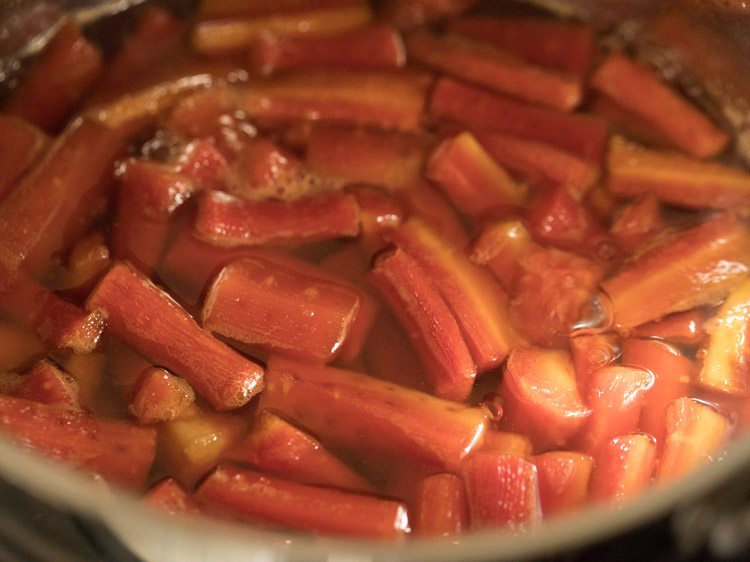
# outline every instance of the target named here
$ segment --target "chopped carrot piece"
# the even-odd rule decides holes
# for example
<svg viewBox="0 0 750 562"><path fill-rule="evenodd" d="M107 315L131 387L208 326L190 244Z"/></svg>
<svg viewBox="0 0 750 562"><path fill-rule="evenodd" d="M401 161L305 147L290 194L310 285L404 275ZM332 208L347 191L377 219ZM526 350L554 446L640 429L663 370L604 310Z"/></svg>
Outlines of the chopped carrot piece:
<svg viewBox="0 0 750 562"><path fill-rule="evenodd" d="M49 347L53 349L69 349L76 353L90 353L97 347L105 324L105 317L99 310L86 311L60 298L54 293L47 293L44 297L33 321L33 325L41 340Z"/></svg>
<svg viewBox="0 0 750 562"><path fill-rule="evenodd" d="M183 485L191 488L208 472L227 457L232 446L241 440L247 429L247 422L243 417L230 413L208 411L194 404L185 409L178 417L159 425L159 465Z"/></svg>
<svg viewBox="0 0 750 562"><path fill-rule="evenodd" d="M9 396L0 396L0 429L24 448L58 460L72 467L96 474L111 482L137 491L144 486L156 453L156 431L151 428L139 427L128 422L100 420L83 413Z"/></svg>
<svg viewBox="0 0 750 562"><path fill-rule="evenodd" d="M17 271L20 267L33 276L42 275L53 255L67 248L87 230L108 190L107 175L111 175L115 160L123 147L121 139L104 127L92 122L79 120L73 123L53 144L42 159L0 203L0 264L12 272Z"/></svg>
<svg viewBox="0 0 750 562"><path fill-rule="evenodd" d="M75 242L68 254L63 271L57 281L56 286L61 294L71 297L76 302L82 302L93 286L93 284L108 267L110 263L110 252L103 233L99 231L94 231Z"/></svg>
<svg viewBox="0 0 750 562"><path fill-rule="evenodd" d="M26 172L43 152L49 143L49 139L46 134L35 126L21 118L8 114L0 114L0 155L3 165L0 169L0 198L4 197L7 192L15 185L17 180Z"/></svg>
<svg viewBox="0 0 750 562"><path fill-rule="evenodd" d="M30 72L13 92L4 109L7 112L18 116L49 132L55 132L63 125L88 88L98 79L103 67L102 56L98 49L85 38L77 24L72 21L66 21L55 34L33 66Z"/></svg>
<svg viewBox="0 0 750 562"><path fill-rule="evenodd" d="M448 30L490 43L501 49L507 50L532 63L570 73L577 76L585 76L595 55L594 32L592 27L581 23L525 16L484 17L480 16L468 16L463 18L455 19L448 23Z"/></svg>
<svg viewBox="0 0 750 562"><path fill-rule="evenodd" d="M183 174L193 181L196 185L195 191L207 189L225 189L229 173L227 159L214 144L213 139L207 139L196 139L187 144L178 156L176 164L176 171Z"/></svg>
<svg viewBox="0 0 750 562"><path fill-rule="evenodd" d="M196 500L203 505L232 517L253 522L267 522L317 534L396 539L404 536L408 529L408 517L405 505L399 502L328 488L305 485L222 464L213 471L201 484L195 494Z"/></svg>
<svg viewBox="0 0 750 562"><path fill-rule="evenodd" d="M260 258L245 258L230 263L221 270L207 290L202 313L203 326L209 331L262 349L267 352L283 353L318 362L331 362L346 339L359 311L360 303L357 293L345 285L305 274Z"/></svg>
<svg viewBox="0 0 750 562"><path fill-rule="evenodd" d="M653 386L646 394L640 415L639 426L641 430L655 437L658 447L662 447L666 429L665 425L664 414L669 404L676 399L689 393L696 366L692 360L685 356L676 348L662 341L630 337L622 340L622 360L624 364L648 369L654 376Z"/></svg>
<svg viewBox="0 0 750 562"><path fill-rule="evenodd" d="M419 181L418 183L396 194L397 199L406 211L407 217L416 215L433 229L440 232L445 238L458 247L467 247L470 241L463 222L454 209L435 187L427 181Z"/></svg>
<svg viewBox="0 0 750 562"><path fill-rule="evenodd" d="M478 452L468 458L462 472L467 491L467 497L472 529L505 528L513 530L520 530L534 527L541 519L542 513L537 469L533 463L518 456Z"/></svg>
<svg viewBox="0 0 750 562"><path fill-rule="evenodd" d="M589 455L571 451L549 451L530 458L537 468L539 484L541 507L545 517L570 511L583 505L588 496L588 490L591 473L594 466L594 459Z"/></svg>
<svg viewBox="0 0 750 562"><path fill-rule="evenodd" d="M677 147L696 157L711 157L722 151L729 141L729 135L717 127L701 112L666 84L662 80L655 72L623 55L616 53L609 56L600 64L591 77L591 85L593 89L613 102L629 114L629 120L642 121L653 134L660 136L669 144Z"/></svg>
<svg viewBox="0 0 750 562"><path fill-rule="evenodd" d="M319 7L311 6L307 10L254 17L231 17L198 21L192 29L192 47L199 53L212 56L232 54L246 50L253 40L264 33L268 32L282 35L333 34L367 25L372 21L372 14L366 2L362 1L348 6Z"/></svg>
<svg viewBox="0 0 750 562"><path fill-rule="evenodd" d="M406 52L400 33L391 26L381 24L363 27L339 34L320 36L281 36L264 33L252 40L249 46L251 68L263 74L270 74L285 70L315 67L319 68L378 69L403 67L406 61Z"/></svg>
<svg viewBox="0 0 750 562"><path fill-rule="evenodd" d="M599 169L596 164L544 143L503 134L482 132L477 134L478 141L497 162L523 177L531 183L538 183L548 186L563 186L576 201L582 200L599 178Z"/></svg>
<svg viewBox="0 0 750 562"><path fill-rule="evenodd" d="M268 410L263 410L258 416L250 433L228 451L227 455L230 460L249 464L259 470L278 477L310 485L333 487L368 493L372 493L374 489L364 478L324 448L318 440Z"/></svg>
<svg viewBox="0 0 750 562"><path fill-rule="evenodd" d="M248 246L269 244L310 242L343 237L355 237L359 232L359 209L353 196L341 193L308 197L289 202L276 200L250 201L241 200L219 191L208 191L198 201L198 211L194 225L195 231L201 238L218 246L228 247L244 245Z"/></svg>
<svg viewBox="0 0 750 562"><path fill-rule="evenodd" d="M621 349L619 337L616 333L606 332L604 333L593 333L571 334L569 345L571 356L574 364L576 376L579 388L584 394L588 387L591 374L600 368L614 363L621 356Z"/></svg>
<svg viewBox="0 0 750 562"><path fill-rule="evenodd" d="M400 459L404 457L451 470L458 468L464 458L482 438L486 425L486 413L481 409L443 400L423 393L378 380L361 374L325 366L314 366L275 356L269 358L266 379L266 388L261 395L259 408L272 408L317 436L327 447L340 448L363 455L378 454Z"/></svg>
<svg viewBox="0 0 750 562"><path fill-rule="evenodd" d="M517 455L523 457L528 457L532 455L533 451L533 444L527 435L520 433L491 429L485 432L483 441L480 450L512 455Z"/></svg>
<svg viewBox="0 0 750 562"><path fill-rule="evenodd" d="M439 119L460 124L474 132L489 131L501 133L554 146L588 161L598 162L604 153L608 137L608 128L604 120L591 115L566 113L517 101L449 78L440 78L432 91L429 107L430 114Z"/></svg>
<svg viewBox="0 0 750 562"><path fill-rule="evenodd" d="M695 382L704 388L724 393L744 396L749 392L747 377L750 372L750 279L747 279L730 293L708 325L709 339L704 348L698 353L701 363Z"/></svg>
<svg viewBox="0 0 750 562"><path fill-rule="evenodd" d="M36 362L29 371L24 374L19 383L13 390L12 395L21 398L53 406L55 405L74 410L81 410L77 381L46 358Z"/></svg>
<svg viewBox="0 0 750 562"><path fill-rule="evenodd" d="M660 318L671 313L683 311L722 300L743 281L750 266L750 230L731 213L722 213L696 226L666 235L613 275L600 284L609 299L613 325L620 329L628 329ZM690 271L691 275L685 275L685 271Z"/></svg>
<svg viewBox="0 0 750 562"><path fill-rule="evenodd" d="M350 183L363 183L383 187L389 191L393 191L410 188L419 181L427 147L427 139L420 135L384 133L384 132L325 124L315 124L311 131L306 151L306 163L314 170L322 174L340 178Z"/></svg>
<svg viewBox="0 0 750 562"><path fill-rule="evenodd" d="M580 79L535 66L517 58L509 52L499 49L492 44L457 34L450 33L440 36L421 30L407 36L406 43L409 55L413 60L433 67L437 70L523 100L548 106L565 111L572 111L582 100L582 85Z"/></svg>
<svg viewBox="0 0 750 562"><path fill-rule="evenodd" d="M476 366L456 320L447 304L424 270L415 259L402 249L395 247L376 255L369 278L379 290L413 344L436 395L442 398L459 401L465 400L471 391L476 375Z"/></svg>
<svg viewBox="0 0 750 562"><path fill-rule="evenodd" d="M683 397L671 402L666 411L666 440L659 461L657 480L662 483L671 481L706 463L718 458L730 434L732 425L728 417L711 404L694 399Z"/></svg>
<svg viewBox="0 0 750 562"><path fill-rule="evenodd" d="M631 433L613 437L599 448L595 455L595 462L591 477L590 494L593 500L610 502L621 504L643 492L651 480L655 465L657 445L653 437L643 433Z"/></svg>
<svg viewBox="0 0 750 562"><path fill-rule="evenodd" d="M648 149L615 136L611 141L608 156L608 169L607 186L615 195L634 196L648 193L654 195L663 202L682 207L697 209L750 209L750 174L722 163L701 161L676 153Z"/></svg>
<svg viewBox="0 0 750 562"><path fill-rule="evenodd" d="M384 192L375 187L363 185L350 187L346 190L354 196L360 209L360 216L361 230L359 244L361 250L360 254L371 255L384 247L390 232L406 220L406 212L403 205L392 195Z"/></svg>
<svg viewBox="0 0 750 562"><path fill-rule="evenodd" d="M591 412L584 403L578 391L573 364L567 352L538 348L520 348L512 351L505 366L498 393L503 397L504 420L512 430L522 432L530 437L536 449L545 449L562 446L581 429Z"/></svg>
<svg viewBox="0 0 750 562"><path fill-rule="evenodd" d="M672 343L696 348L706 342L708 335L704 328L704 324L707 318L707 313L705 309L696 308L687 311L671 314L657 320L636 327L630 333L631 337L660 339Z"/></svg>
<svg viewBox="0 0 750 562"><path fill-rule="evenodd" d="M636 431L643 405L654 384L655 377L652 372L640 367L621 365L610 365L601 368L591 375L586 402L590 409L590 415L578 437L578 442L583 450L594 454L614 436Z"/></svg>
<svg viewBox="0 0 750 562"><path fill-rule="evenodd" d="M412 518L412 532L418 536L453 536L458 535L467 530L469 525L465 487L461 478L451 473L439 473L422 478L417 485L415 503Z"/></svg>
<svg viewBox="0 0 750 562"><path fill-rule="evenodd" d="M197 503L180 483L173 478L165 478L151 487L146 493L145 499L148 505L164 511L173 515L199 514L201 510Z"/></svg>
<svg viewBox="0 0 750 562"><path fill-rule="evenodd" d="M245 358L200 328L190 315L166 293L148 280L145 276L126 263L116 262L91 293L86 302L86 310L100 310L106 315L107 329L151 359L183 378L216 409L230 409L242 406L261 390L263 385L263 368Z"/></svg>
<svg viewBox="0 0 750 562"><path fill-rule="evenodd" d="M359 125L368 125L388 130L415 131L419 128L429 83L428 78L422 74L381 71L308 70L293 72L254 84L236 94L238 108L262 122L285 122L301 120L316 121L336 121Z"/></svg>
<svg viewBox="0 0 750 562"><path fill-rule="evenodd" d="M425 170L425 176L436 183L459 210L465 214L472 216L481 214L497 206L506 205L522 205L528 192L526 186L513 180L506 170L493 159L471 133L465 132L444 141L434 151L427 162Z"/></svg>
<svg viewBox="0 0 750 562"><path fill-rule="evenodd" d="M477 365L478 373L484 372L502 363L510 350L522 340L510 323L507 310L508 300L507 295L491 274L470 261L462 249L441 237L438 232L417 218L412 218L393 231L392 239L420 264L442 295L459 324L464 338Z"/></svg>
<svg viewBox="0 0 750 562"><path fill-rule="evenodd" d="M194 391L186 381L159 367L150 367L143 371L134 385L128 407L129 412L141 423L145 424L156 423L173 419L178 415L195 400Z"/></svg>

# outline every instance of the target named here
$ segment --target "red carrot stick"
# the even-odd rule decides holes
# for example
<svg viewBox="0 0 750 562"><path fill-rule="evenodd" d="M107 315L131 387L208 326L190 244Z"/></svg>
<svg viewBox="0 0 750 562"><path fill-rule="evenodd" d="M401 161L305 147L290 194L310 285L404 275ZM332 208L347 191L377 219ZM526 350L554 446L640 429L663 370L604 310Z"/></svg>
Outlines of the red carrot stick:
<svg viewBox="0 0 750 562"><path fill-rule="evenodd" d="M458 535L467 530L469 526L468 509L464 484L460 477L449 473L439 473L423 478L417 485L415 504L412 517L412 532L418 536L451 536Z"/></svg>
<svg viewBox="0 0 750 562"><path fill-rule="evenodd" d="M486 413L482 410L447 401L360 374L329 367L308 365L275 356L269 359L265 390L261 395L260 408L275 408L292 421L299 424L314 434L327 446L346 449L365 456L376 454L408 459L454 470L480 440L485 429Z"/></svg>
<svg viewBox="0 0 750 562"><path fill-rule="evenodd" d="M61 461L75 468L100 475L110 482L132 489L139 489L144 485L156 453L156 431L152 428L143 428L127 422L98 420L85 414L8 396L0 396L0 428L23 447Z"/></svg>
<svg viewBox="0 0 750 562"><path fill-rule="evenodd" d="M587 498L590 478L594 461L591 456L573 451L549 451L530 458L537 468L539 484L541 505L545 518L572 510L583 505Z"/></svg>
<svg viewBox="0 0 750 562"><path fill-rule="evenodd" d="M207 508L234 518L254 522L264 522L318 534L397 539L403 537L408 529L408 518L404 504L394 501L321 487L310 486L287 481L227 465L220 465L201 484L194 496L196 500Z"/></svg>
<svg viewBox="0 0 750 562"><path fill-rule="evenodd" d="M0 114L0 158L4 164L0 169L0 198L4 197L7 192L14 186L16 182L23 174L43 152L49 142L48 136L35 126L18 117L12 115Z"/></svg>
<svg viewBox="0 0 750 562"><path fill-rule="evenodd" d="M128 407L129 412L141 423L146 424L171 420L177 416L194 401L195 395L191 386L183 379L172 374L167 370L157 367L149 367L140 374L132 389Z"/></svg>
<svg viewBox="0 0 750 562"><path fill-rule="evenodd" d="M81 411L77 381L75 379L45 358L36 362L29 371L24 374L19 384L12 392L13 396L53 406L60 406L68 409Z"/></svg>
<svg viewBox="0 0 750 562"><path fill-rule="evenodd" d="M652 436L642 433L632 433L614 437L601 446L595 456L595 464L591 476L590 494L592 499L599 501L606 501L621 504L643 492L650 482L655 465L656 451L656 442Z"/></svg>
<svg viewBox="0 0 750 562"><path fill-rule="evenodd" d="M476 366L453 314L438 290L431 282L428 274L408 253L397 247L376 255L369 278L380 291L403 326L424 366L425 372L430 378L435 394L441 398L459 401L465 400L471 391L476 377Z"/></svg>
<svg viewBox="0 0 750 562"><path fill-rule="evenodd" d="M232 447L227 456L230 460L246 463L265 473L289 480L311 485L334 487L367 493L371 493L375 490L364 478L324 448L318 440L268 410L263 410L258 416L250 433L241 441Z"/></svg>
<svg viewBox="0 0 750 562"><path fill-rule="evenodd" d="M207 290L202 313L203 326L209 331L272 352L288 354L316 362L331 362L346 339L359 311L360 303L357 293L345 285L305 274L270 261L257 258L245 258L230 263L221 270Z"/></svg>
<svg viewBox="0 0 750 562"><path fill-rule="evenodd" d="M247 402L263 388L263 368L245 358L200 328L190 316L167 294L127 263L117 261L91 293L86 303L87 311L100 310L106 315L107 329L153 360L186 379L213 407L219 410L237 408Z"/></svg>

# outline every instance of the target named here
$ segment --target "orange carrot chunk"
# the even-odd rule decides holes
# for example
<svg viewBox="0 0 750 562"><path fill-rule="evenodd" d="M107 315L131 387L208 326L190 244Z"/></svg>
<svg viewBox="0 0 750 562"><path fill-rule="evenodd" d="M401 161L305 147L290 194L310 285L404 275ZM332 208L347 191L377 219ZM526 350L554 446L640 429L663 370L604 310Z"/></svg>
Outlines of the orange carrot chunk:
<svg viewBox="0 0 750 562"><path fill-rule="evenodd" d="M24 119L48 132L55 132L63 125L85 92L98 79L103 67L102 54L82 34L77 24L72 21L66 21L55 34L33 66L30 72L13 92L4 109L8 112Z"/></svg>
<svg viewBox="0 0 750 562"><path fill-rule="evenodd" d="M722 412L710 404L694 399L683 397L671 402L666 411L666 441L660 458L657 479L662 483L672 481L698 467L718 458L731 432L732 423Z"/></svg>
<svg viewBox="0 0 750 562"><path fill-rule="evenodd" d="M620 247L629 252L635 252L640 245L657 236L665 227L660 201L657 197L650 193L642 196L621 208L614 218L610 227L610 232Z"/></svg>
<svg viewBox="0 0 750 562"><path fill-rule="evenodd" d="M512 351L506 364L498 392L503 398L503 421L514 431L522 432L530 437L536 449L545 449L562 446L581 429L591 412L583 402L578 390L573 365L567 352L537 348L521 348Z"/></svg>
<svg viewBox="0 0 750 562"><path fill-rule="evenodd" d="M460 124L472 131L493 131L554 146L586 160L598 163L605 150L609 130L603 120L590 115L566 113L517 101L450 78L442 78L437 81L430 98L429 111L435 118Z"/></svg>
<svg viewBox="0 0 750 562"><path fill-rule="evenodd" d="M590 494L592 499L599 501L607 501L620 504L643 492L644 488L650 483L655 466L656 452L656 442L652 436L642 433L630 433L614 437L601 446L595 455L595 462L591 478Z"/></svg>
<svg viewBox="0 0 750 562"><path fill-rule="evenodd" d="M591 77L591 86L599 93L628 113L630 118L644 123L651 132L660 136L669 144L675 146L696 157L706 157L713 156L722 151L729 141L729 135L717 127L701 112L663 82L655 72L621 54L616 53L607 57L598 67Z"/></svg>
<svg viewBox="0 0 750 562"><path fill-rule="evenodd" d="M438 473L424 478L417 484L415 504L412 513L412 532L418 536L451 536L458 535L467 530L469 526L465 487L461 478L453 474L447 473Z"/></svg>
<svg viewBox="0 0 750 562"><path fill-rule="evenodd" d="M259 407L276 409L291 421L305 428L315 435L328 447L343 448L361 455L381 454L391 458L406 458L451 470L458 468L464 458L482 438L486 425L486 412L481 409L443 400L418 391L408 389L361 374L325 366L314 366L275 356L269 358L266 378L266 388L262 394Z"/></svg>
<svg viewBox="0 0 750 562"><path fill-rule="evenodd" d="M286 70L316 67L329 67L343 69L377 69L403 67L406 61L406 53L400 34L393 27L381 24L356 29L343 33L324 36L281 36L265 33L252 40L249 46L250 67L264 75Z"/></svg>
<svg viewBox="0 0 750 562"><path fill-rule="evenodd" d="M12 395L21 398L53 406L55 405L74 410L81 410L77 381L70 375L66 373L46 358L36 362L28 372L24 374L17 387L13 390Z"/></svg>
<svg viewBox="0 0 750 562"><path fill-rule="evenodd" d="M256 472L222 464L213 471L200 485L194 496L197 501L208 509L224 514L230 517L257 523L264 522L317 534L396 539L404 536L408 529L408 517L405 505L399 502L328 488L311 486L283 480Z"/></svg>
<svg viewBox="0 0 750 562"><path fill-rule="evenodd" d="M533 444L528 436L524 434L515 432L503 431L495 429L490 429L485 432L480 451L491 452L528 457L532 455L533 451Z"/></svg>
<svg viewBox="0 0 750 562"><path fill-rule="evenodd" d="M397 247L384 251L376 256L369 278L380 291L394 314L398 318L421 360L436 395L449 400L463 401L469 396L476 376L476 366L453 314L438 290L431 282L425 270L403 249Z"/></svg>
<svg viewBox="0 0 750 562"><path fill-rule="evenodd" d="M588 489L590 477L594 461L591 456L573 451L549 451L530 458L537 468L540 493L541 507L545 517L567 512L583 505L588 496Z"/></svg>
<svg viewBox="0 0 750 562"><path fill-rule="evenodd" d="M86 414L10 396L0 396L0 428L23 448L58 460L72 467L99 475L113 483L135 490L143 487L154 459L156 451L156 431L152 428L143 428L127 422L95 419Z"/></svg>
<svg viewBox="0 0 750 562"><path fill-rule="evenodd" d="M169 295L152 283L142 274L125 262L116 262L91 293L86 302L87 311L101 310L106 316L108 330L154 361L187 380L190 385L215 408L220 410L237 408L249 401L263 387L263 368L243 357L199 327L195 321Z"/></svg>
<svg viewBox="0 0 750 562"><path fill-rule="evenodd" d="M750 372L750 279L746 279L730 293L708 325L709 335L708 342L698 355L702 361L696 379L697 384L707 389L730 394L744 396L748 395L748 376Z"/></svg>
<svg viewBox="0 0 750 562"><path fill-rule="evenodd" d="M523 256L537 247L522 220L510 219L502 222L486 224L480 231L478 237L474 240L469 257L475 264L487 266L499 280L506 291L512 291L521 273L520 263Z"/></svg>
<svg viewBox="0 0 750 562"><path fill-rule="evenodd" d="M141 423L146 424L171 420L176 417L196 399L192 387L183 379L174 375L165 369L157 367L149 367L140 374L133 387L128 407L129 412Z"/></svg>
<svg viewBox="0 0 750 562"><path fill-rule="evenodd" d="M701 345L707 340L707 334L704 327L704 323L708 317L705 309L696 308L683 312L674 313L649 323L640 325L631 331L630 336L641 338L657 338L675 344L684 345L690 347L696 347Z"/></svg>
<svg viewBox="0 0 750 562"><path fill-rule="evenodd" d="M537 468L533 463L518 456L479 452L467 459L462 472L467 491L467 498L472 529L505 528L513 530L521 530L534 527L541 519L542 515Z"/></svg>
<svg viewBox="0 0 750 562"><path fill-rule="evenodd" d="M470 216L475 216L502 205L522 205L528 192L526 186L513 180L503 167L498 164L485 150L471 133L465 132L444 141L433 152L426 165L425 176L436 183L459 210Z"/></svg>
<svg viewBox="0 0 750 562"><path fill-rule="evenodd" d="M719 302L742 282L750 269L750 230L731 213L723 213L696 226L664 236L659 241L603 282L601 286L609 299L613 325L620 329L628 329L672 313L688 310L698 306Z"/></svg>
<svg viewBox="0 0 750 562"><path fill-rule="evenodd" d="M345 285L305 274L263 259L247 257L230 263L221 270L207 290L202 313L202 321L205 328L213 333L260 348L266 352L278 352L318 362L329 362L335 357L346 339L359 311L360 301L356 292Z"/></svg>
<svg viewBox="0 0 750 562"><path fill-rule="evenodd" d="M606 332L604 333L573 333L569 340L569 348L574 365L579 388L584 394L588 388L591 374L600 368L613 363L621 356L620 340L616 333Z"/></svg>
<svg viewBox="0 0 750 562"><path fill-rule="evenodd" d="M676 153L648 149L615 136L611 141L608 156L608 169L607 186L615 194L629 197L645 194L652 194L662 201L677 206L695 209L750 209L750 174L722 163L696 160Z"/></svg>
<svg viewBox="0 0 750 562"><path fill-rule="evenodd" d="M333 487L368 493L374 491L373 487L360 475L324 448L318 440L268 410L263 410L258 416L250 433L227 452L227 459L248 464L265 473L304 484Z"/></svg>
<svg viewBox="0 0 750 562"><path fill-rule="evenodd" d="M339 193L309 197L289 202L276 200L246 201L218 191L208 191L200 198L194 228L199 236L217 246L229 247L244 245L249 246L269 244L310 242L343 237L355 237L359 232L359 211L356 201L351 195Z"/></svg>

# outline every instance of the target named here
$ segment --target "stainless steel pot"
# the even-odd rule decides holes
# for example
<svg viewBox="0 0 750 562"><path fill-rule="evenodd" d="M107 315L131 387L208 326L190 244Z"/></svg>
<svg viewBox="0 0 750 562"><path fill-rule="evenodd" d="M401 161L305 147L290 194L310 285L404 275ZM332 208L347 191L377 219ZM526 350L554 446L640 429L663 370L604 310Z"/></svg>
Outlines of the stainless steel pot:
<svg viewBox="0 0 750 562"><path fill-rule="evenodd" d="M668 487L651 489L639 499L617 509L595 505L573 514L545 522L538 530L517 535L498 531L474 533L455 538L415 538L402 543L320 538L257 529L247 526L205 519L180 519L155 512L135 497L24 451L0 436L0 477L56 507L104 525L135 554L147 561L172 562L211 561L233 562L394 561L493 561L530 559L564 554L613 537L665 517L671 522L677 548L686 551L706 547L716 555L743 553L750 555L750 529L745 521L750 519L750 434L733 442L721 460ZM567 15L586 19L610 33L613 40L625 42L658 63L736 133L736 153L750 164L750 3L739 1L705 1L659 2L652 0L533 0L533 4ZM686 21L696 36L682 38L675 44L663 44L664 37L652 32L651 24L666 13ZM109 2L70 2L71 10L86 4L79 18L94 20L144 0ZM60 3L55 3L38 30L40 41L59 12ZM6 9L18 10L24 1L0 2L0 17ZM13 65L0 68L10 80ZM38 43L25 43L17 48L34 49Z"/></svg>

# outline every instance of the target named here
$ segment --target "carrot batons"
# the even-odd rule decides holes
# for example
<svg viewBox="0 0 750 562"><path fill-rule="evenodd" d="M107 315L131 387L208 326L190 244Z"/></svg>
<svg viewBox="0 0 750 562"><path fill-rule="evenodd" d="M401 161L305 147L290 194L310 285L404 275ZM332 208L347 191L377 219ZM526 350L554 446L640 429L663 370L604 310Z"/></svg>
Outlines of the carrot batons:
<svg viewBox="0 0 750 562"><path fill-rule="evenodd" d="M263 74L269 74L286 70L316 67L346 68L353 69L377 69L403 67L406 61L406 53L400 34L393 27L386 25L373 25L339 34L320 36L281 36L265 33L254 39L249 46L251 68Z"/></svg>
<svg viewBox="0 0 750 562"><path fill-rule="evenodd" d="M528 101L567 111L574 109L582 100L582 86L580 80L531 65L490 44L460 35L450 33L440 36L424 31L417 31L406 37L406 44L410 57L418 62L434 67L438 70L469 81L477 83L490 89Z"/></svg>
<svg viewBox="0 0 750 562"><path fill-rule="evenodd" d="M537 467L540 495L541 507L545 517L570 511L583 505L587 498L590 477L594 461L591 456L573 451L549 451L535 456L531 459Z"/></svg>
<svg viewBox="0 0 750 562"><path fill-rule="evenodd" d="M739 286L730 293L708 325L709 341L699 353L701 365L696 378L696 383L707 389L730 394L746 396L748 392L747 378L750 372L750 278L746 278Z"/></svg>
<svg viewBox="0 0 750 562"><path fill-rule="evenodd" d="M725 213L714 217L694 227L663 237L659 243L651 246L600 285L608 298L613 325L620 329L628 329L669 314L720 301L742 282L750 268L750 230L731 213Z"/></svg>
<svg viewBox="0 0 750 562"><path fill-rule="evenodd" d="M152 283L147 278L125 262L116 262L91 293L86 303L87 310L100 310L106 315L107 329L149 358L187 380L190 385L216 409L230 409L240 407L251 399L263 387L263 368L246 359L199 327L193 319L166 293Z"/></svg>
<svg viewBox="0 0 750 562"><path fill-rule="evenodd" d="M655 464L657 446L654 438L649 435L641 433L631 433L616 436L602 445L595 454L595 462L591 477L590 494L592 499L599 501L608 501L621 504L642 492L650 483Z"/></svg>
<svg viewBox="0 0 750 562"><path fill-rule="evenodd" d="M738 209L746 212L750 207L750 173L720 163L700 161L677 153L648 149L615 136L610 143L608 155L608 170L607 187L615 194L629 197L645 194L652 194L662 201L677 206L695 209Z"/></svg>
<svg viewBox="0 0 750 562"><path fill-rule="evenodd" d="M195 223L195 230L199 236L215 245L224 247L319 241L340 237L355 237L359 232L359 209L355 200L351 195L340 193L308 197L289 202L276 200L246 201L218 191L208 191L200 198Z"/></svg>
<svg viewBox="0 0 750 562"><path fill-rule="evenodd" d="M103 67L102 54L82 34L77 24L68 20L62 25L33 66L30 72L13 92L4 109L9 113L17 115L48 132L54 132L63 125L87 89L92 86L99 76Z"/></svg>
<svg viewBox="0 0 750 562"><path fill-rule="evenodd" d="M48 136L35 126L16 116L0 113L0 160L4 163L0 170L0 199L5 195L22 175L40 155L49 142Z"/></svg>
<svg viewBox="0 0 750 562"><path fill-rule="evenodd" d="M471 529L506 528L512 530L520 530L531 528L541 521L542 514L537 467L531 462L517 456L479 452L467 459L462 472L466 487L471 525Z"/></svg>
<svg viewBox="0 0 750 562"><path fill-rule="evenodd" d="M347 286L297 271L263 259L250 257L228 263L218 274L208 289L202 312L203 327L212 332L257 347L267 352L283 353L318 362L330 362L337 354L355 322L360 306L359 294Z"/></svg>
<svg viewBox="0 0 750 562"><path fill-rule="evenodd" d="M330 367L309 365L275 356L269 360L266 377L266 388L261 395L260 408L272 408L317 436L327 447L342 447L363 454L382 454L392 458L409 458L415 461L449 469L457 469L464 458L480 440L486 426L486 414L483 410L444 400L378 380L365 375Z"/></svg>
<svg viewBox="0 0 750 562"><path fill-rule="evenodd" d="M476 367L453 314L438 290L431 282L425 270L404 250L397 247L385 250L376 256L369 278L380 291L412 342L436 395L442 398L459 401L465 400L471 391L476 375Z"/></svg>
<svg viewBox="0 0 750 562"><path fill-rule="evenodd" d="M591 84L594 90L628 114L628 120L623 124L627 127L630 120L639 121L648 128L650 133L696 157L711 157L722 151L729 141L729 135L717 127L701 112L664 83L655 72L621 54L612 54L601 63L591 77Z"/></svg>
<svg viewBox="0 0 750 562"><path fill-rule="evenodd" d="M268 410L263 410L258 416L250 433L228 451L227 456L231 460L248 464L263 472L285 479L311 485L334 487L363 492L372 492L373 488L365 479L324 448L318 440Z"/></svg>
<svg viewBox="0 0 750 562"><path fill-rule="evenodd" d="M13 390L12 395L21 398L53 406L55 405L74 410L81 410L77 381L46 358L35 363L31 369L23 375L18 385Z"/></svg>
<svg viewBox="0 0 750 562"><path fill-rule="evenodd" d="M327 488L311 486L287 481L229 465L221 464L201 484L195 494L195 499L206 508L228 516L256 523L264 522L318 534L397 539L403 536L408 530L408 517L405 505L399 502Z"/></svg>
<svg viewBox="0 0 750 562"><path fill-rule="evenodd" d="M140 423L148 424L171 420L176 417L195 400L195 395L193 390L187 382L164 369L156 367L149 367L141 373L132 390L128 408L131 414L135 416Z"/></svg>
<svg viewBox="0 0 750 562"><path fill-rule="evenodd" d="M508 358L499 390L504 402L503 410L504 414L503 422L508 424L514 430L529 435L537 450L562 446L581 429L591 412L584 403L579 393L572 362L566 352L539 348L514 349Z"/></svg>
<svg viewBox="0 0 750 562"><path fill-rule="evenodd" d="M144 485L156 453L156 431L151 428L142 428L126 422L98 420L79 412L8 396L0 396L0 429L23 447L61 461L70 466L99 475L111 482L137 491Z"/></svg>

